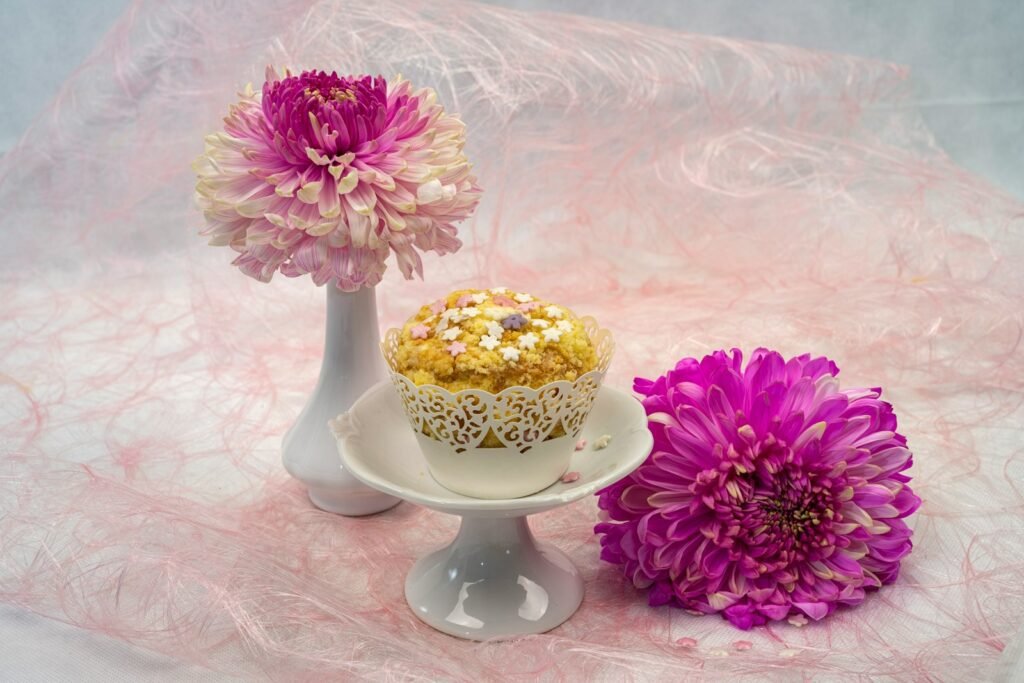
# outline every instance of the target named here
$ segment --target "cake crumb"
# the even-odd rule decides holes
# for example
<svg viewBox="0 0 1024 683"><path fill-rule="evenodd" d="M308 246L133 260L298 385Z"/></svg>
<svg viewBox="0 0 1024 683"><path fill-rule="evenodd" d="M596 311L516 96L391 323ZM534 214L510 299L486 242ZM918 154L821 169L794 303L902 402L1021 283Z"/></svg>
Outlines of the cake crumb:
<svg viewBox="0 0 1024 683"><path fill-rule="evenodd" d="M778 657L789 658L793 658L800 654L800 649L787 648L782 650L778 652Z"/></svg>
<svg viewBox="0 0 1024 683"><path fill-rule="evenodd" d="M593 450L602 450L608 446L612 438L612 436L608 434L604 434L594 441L593 446Z"/></svg>
<svg viewBox="0 0 1024 683"><path fill-rule="evenodd" d="M738 640L733 643L733 647L739 651L746 651L752 649L753 645L750 641L742 640Z"/></svg>
<svg viewBox="0 0 1024 683"><path fill-rule="evenodd" d="M676 645L686 648L693 648L697 646L698 642L696 639L689 637L684 637L676 640Z"/></svg>
<svg viewBox="0 0 1024 683"><path fill-rule="evenodd" d="M394 353L392 369L404 375L417 386L436 385L452 392L473 389L496 393L513 386L538 388L555 381L573 382L600 365L596 349L582 320L567 309L520 292L499 294L483 290L465 289L452 292L443 299L422 307L400 328Z"/></svg>
<svg viewBox="0 0 1024 683"><path fill-rule="evenodd" d="M571 471L573 472L568 472L562 476L560 481L563 483L572 483L580 479L580 472Z"/></svg>
<svg viewBox="0 0 1024 683"><path fill-rule="evenodd" d="M799 628L805 626L808 622L807 618L801 614L795 614L797 615L790 616L787 621L792 625Z"/></svg>
<svg viewBox="0 0 1024 683"><path fill-rule="evenodd" d="M721 649L712 649L707 652L708 657L728 657L729 653L725 650Z"/></svg>
<svg viewBox="0 0 1024 683"><path fill-rule="evenodd" d="M575 445L575 451L581 451L586 447L587 443L586 439L580 438Z"/></svg>

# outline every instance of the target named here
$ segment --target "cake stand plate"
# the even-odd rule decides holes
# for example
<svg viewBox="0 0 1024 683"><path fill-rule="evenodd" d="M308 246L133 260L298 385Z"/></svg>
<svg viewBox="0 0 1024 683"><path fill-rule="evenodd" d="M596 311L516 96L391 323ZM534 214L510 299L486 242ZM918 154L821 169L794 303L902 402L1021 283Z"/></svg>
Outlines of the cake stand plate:
<svg viewBox="0 0 1024 683"><path fill-rule="evenodd" d="M568 483L559 482L535 494L515 499L477 499L450 492L432 479L394 388L387 382L373 386L344 414L332 423L345 469L367 485L391 495L442 512L462 517L459 533L449 545L420 559L409 572L405 585L405 597L416 616L434 628L451 635L474 640L500 639L545 632L561 624L575 612L583 597L583 580L567 556L553 546L536 541L526 516L572 503L626 476L645 460L653 444L642 405L627 393L606 386L600 390L581 435L589 444L573 455L569 472L579 472L578 480ZM591 445L605 434L611 437L607 447L596 451Z"/></svg>

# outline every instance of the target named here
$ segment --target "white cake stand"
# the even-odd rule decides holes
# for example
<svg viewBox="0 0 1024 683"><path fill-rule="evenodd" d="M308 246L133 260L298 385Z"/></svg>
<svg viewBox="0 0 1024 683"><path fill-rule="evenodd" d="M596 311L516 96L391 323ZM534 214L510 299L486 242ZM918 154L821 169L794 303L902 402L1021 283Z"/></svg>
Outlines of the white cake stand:
<svg viewBox="0 0 1024 683"><path fill-rule="evenodd" d="M423 621L442 632L476 641L546 632L562 623L576 611L583 597L583 580L567 556L552 546L537 541L529 527L526 516L572 503L629 474L645 460L653 444L642 405L626 392L607 387L601 388L582 434L589 444L573 456L569 471L580 473L576 482L555 484L535 494L517 499L476 499L452 492L433 481L397 395L389 382L372 386L347 413L332 422L344 468L368 486L413 503L463 518L456 538L447 546L420 559L406 576L405 593L411 609ZM591 445L603 435L612 437L607 447L597 451Z"/></svg>

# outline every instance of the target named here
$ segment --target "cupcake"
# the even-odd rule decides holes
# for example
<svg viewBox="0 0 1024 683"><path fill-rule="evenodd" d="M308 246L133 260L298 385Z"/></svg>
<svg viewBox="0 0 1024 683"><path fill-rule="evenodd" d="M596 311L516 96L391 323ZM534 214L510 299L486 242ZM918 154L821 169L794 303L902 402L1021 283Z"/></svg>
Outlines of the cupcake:
<svg viewBox="0 0 1024 683"><path fill-rule="evenodd" d="M383 348L395 384L433 476L443 486L466 495L485 498L517 497L533 493L556 482L567 469L575 444L612 355L612 337L591 318L579 318L569 308L520 292L497 288L486 290L460 290L421 307L401 328L388 331Z"/></svg>

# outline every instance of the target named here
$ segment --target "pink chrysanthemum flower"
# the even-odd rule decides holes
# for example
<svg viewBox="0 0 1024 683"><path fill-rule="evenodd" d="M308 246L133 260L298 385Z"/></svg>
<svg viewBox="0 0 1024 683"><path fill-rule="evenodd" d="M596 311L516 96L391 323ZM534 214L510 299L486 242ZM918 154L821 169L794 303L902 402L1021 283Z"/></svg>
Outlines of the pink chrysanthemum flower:
<svg viewBox="0 0 1024 683"><path fill-rule="evenodd" d="M903 519L919 508L920 500L908 487L911 456L890 405L879 399L881 389L840 390L833 361L804 355L785 361L779 353L759 348L744 369L740 350L728 354L720 350L700 360L685 358L664 376L653 381L636 378L634 388L643 398L655 444L650 458L630 476L600 492L599 504L610 520L594 528L601 535L602 559L620 565L637 588L650 588L650 605L672 603L702 614L719 612L741 629L800 614L819 620L839 606L861 603L866 590L896 580L901 559L911 551L911 531Z"/></svg>
<svg viewBox="0 0 1024 683"><path fill-rule="evenodd" d="M205 214L210 245L228 245L241 254L233 261L245 274L267 282L278 269L289 278L309 274L319 286L336 277L339 289L351 291L380 282L388 255L393 252L403 276L423 275L419 250L448 254L461 246L454 223L473 214L481 194L463 151L466 127L457 117L446 114L432 89L413 90L408 82L400 79L387 83L382 77L341 77L321 71L281 77L270 67L261 94L249 87L225 119L225 131L207 136L205 153L196 162L198 201Z"/></svg>

